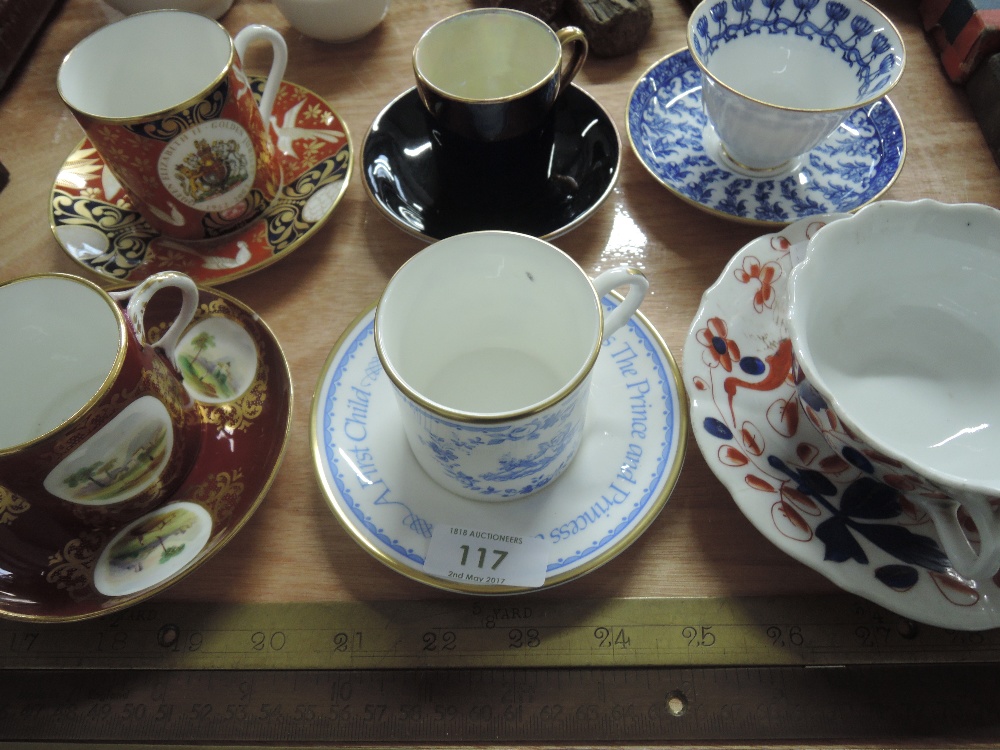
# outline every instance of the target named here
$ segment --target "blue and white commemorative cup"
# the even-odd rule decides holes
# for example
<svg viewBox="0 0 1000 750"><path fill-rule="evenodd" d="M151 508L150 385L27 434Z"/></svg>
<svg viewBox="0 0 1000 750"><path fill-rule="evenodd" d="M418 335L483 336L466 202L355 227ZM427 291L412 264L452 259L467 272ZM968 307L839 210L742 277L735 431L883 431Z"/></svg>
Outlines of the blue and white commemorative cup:
<svg viewBox="0 0 1000 750"><path fill-rule="evenodd" d="M884 97L901 78L905 57L902 39L890 20L865 0L797 0L789 4L767 0L703 0L690 15L687 32L689 50L701 73L703 106L711 126L704 135L707 148L736 170L748 174L775 172L793 168L795 158L811 151L839 127L851 113Z"/></svg>
<svg viewBox="0 0 1000 750"><path fill-rule="evenodd" d="M403 429L418 463L435 482L456 495L481 501L504 501L525 497L549 485L571 464L583 437L591 374L604 342L636 313L649 285L640 271L626 266L610 269L591 280L573 259L544 240L507 231L482 231L453 236L430 245L409 259L392 277L376 305L375 340L378 356L397 393ZM628 287L623 300L607 314L601 300L613 290Z"/></svg>

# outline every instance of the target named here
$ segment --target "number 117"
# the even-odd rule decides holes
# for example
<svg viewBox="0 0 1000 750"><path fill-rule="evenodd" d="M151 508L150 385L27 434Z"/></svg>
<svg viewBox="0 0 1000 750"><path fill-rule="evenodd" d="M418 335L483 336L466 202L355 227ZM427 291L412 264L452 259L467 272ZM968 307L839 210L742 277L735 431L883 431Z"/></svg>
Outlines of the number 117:
<svg viewBox="0 0 1000 750"><path fill-rule="evenodd" d="M494 550L491 552L497 557L489 569L496 570L509 553L504 550ZM478 560L477 567L481 569L485 566L488 549L480 547L472 554L478 554ZM471 550L469 545L461 545L462 554L461 565L465 566L469 560Z"/></svg>

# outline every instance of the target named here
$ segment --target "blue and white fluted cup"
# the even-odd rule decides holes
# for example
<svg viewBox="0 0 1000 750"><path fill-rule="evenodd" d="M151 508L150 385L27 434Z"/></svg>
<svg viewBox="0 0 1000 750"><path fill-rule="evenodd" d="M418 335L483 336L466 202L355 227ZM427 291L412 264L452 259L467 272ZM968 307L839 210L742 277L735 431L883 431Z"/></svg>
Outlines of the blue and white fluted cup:
<svg viewBox="0 0 1000 750"><path fill-rule="evenodd" d="M904 66L905 52L902 38L887 16L865 0L800 0L784 3L773 0L702 0L689 18L687 34L690 53L701 72L703 105L711 126L703 136L708 149L737 171L749 174L778 173L796 166L793 159L810 151L837 129L851 113L884 97L899 81Z"/></svg>
<svg viewBox="0 0 1000 750"><path fill-rule="evenodd" d="M452 236L428 246L409 259L392 277L376 305L375 340L378 356L397 393L403 429L416 459L429 476L452 493L475 500L500 501L524 497L550 484L570 465L582 439L592 371L604 341L634 315L648 289L648 279L637 269L624 266L607 270L592 280L571 257L544 240L507 231L482 231ZM621 303L606 316L601 299L619 287L629 287Z"/></svg>

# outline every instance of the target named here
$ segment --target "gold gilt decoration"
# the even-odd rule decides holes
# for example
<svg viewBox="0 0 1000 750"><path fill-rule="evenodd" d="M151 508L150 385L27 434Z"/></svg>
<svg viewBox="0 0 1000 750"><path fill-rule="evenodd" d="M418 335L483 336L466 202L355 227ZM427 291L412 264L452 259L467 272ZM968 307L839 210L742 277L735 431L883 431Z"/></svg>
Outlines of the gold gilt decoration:
<svg viewBox="0 0 1000 750"><path fill-rule="evenodd" d="M258 376L247 390L236 400L222 404L199 404L205 422L215 425L228 431L244 431L248 429L264 410L267 396L267 367L262 364L258 367Z"/></svg>
<svg viewBox="0 0 1000 750"><path fill-rule="evenodd" d="M197 486L190 495L191 499L203 507L211 514L214 524L223 524L230 519L245 493L245 487L242 470L235 469L231 472L222 472L208 476L206 480Z"/></svg>
<svg viewBox="0 0 1000 750"><path fill-rule="evenodd" d="M19 516L29 510L31 505L27 500L4 487L0 486L0 525L5 525L10 526L16 521Z"/></svg>
<svg viewBox="0 0 1000 750"><path fill-rule="evenodd" d="M125 127L140 136L161 141L169 141L181 133L196 125L219 117L228 98L229 84L227 77L203 98L192 103L189 107L170 114L158 120L127 125Z"/></svg>
<svg viewBox="0 0 1000 750"><path fill-rule="evenodd" d="M286 186L265 214L269 242L276 253L292 245L295 240L309 230L315 223L302 216L308 198L324 187L344 178L350 163L350 149L345 145L340 151L302 174L292 183Z"/></svg>
<svg viewBox="0 0 1000 750"><path fill-rule="evenodd" d="M104 535L98 532L83 532L80 536L67 542L62 549L50 556L45 581L64 591L76 602L93 596L92 575L93 567L101 548L106 541Z"/></svg>
<svg viewBox="0 0 1000 750"><path fill-rule="evenodd" d="M158 357L153 359L151 370L143 370L143 382L150 382L152 392L163 395L162 402L175 423L183 422L185 417L184 410L185 400L183 387L165 362Z"/></svg>
<svg viewBox="0 0 1000 750"><path fill-rule="evenodd" d="M52 194L52 217L56 227L69 226L95 227L108 239L108 246L104 251L93 255L79 256L79 260L91 268L117 278L125 278L132 269L141 264L144 259L151 241L158 235L141 215L127 207L85 197L76 197L58 188Z"/></svg>

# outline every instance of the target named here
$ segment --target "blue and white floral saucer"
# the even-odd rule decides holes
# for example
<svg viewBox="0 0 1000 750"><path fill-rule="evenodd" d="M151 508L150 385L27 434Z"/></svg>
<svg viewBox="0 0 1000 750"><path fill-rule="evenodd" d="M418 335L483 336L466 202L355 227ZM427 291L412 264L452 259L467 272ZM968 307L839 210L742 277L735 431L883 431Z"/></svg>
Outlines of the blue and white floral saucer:
<svg viewBox="0 0 1000 750"><path fill-rule="evenodd" d="M620 554L648 528L666 503L678 479L686 450L688 413L677 365L662 339L640 313L608 340L595 366L584 437L579 452L566 472L548 487L526 498L490 504L453 495L432 481L419 466L405 439L392 386L379 363L373 338L374 305L351 324L334 347L320 376L312 409L311 441L320 483L335 515L350 535L375 558L401 574L436 588L475 594L503 594L551 587L589 573ZM485 585L438 577L424 567L432 536L454 526L491 530L544 540L550 549L543 584L537 587ZM605 309L616 307L618 299L606 298Z"/></svg>
<svg viewBox="0 0 1000 750"><path fill-rule="evenodd" d="M693 433L706 462L753 525L778 548L822 574L842 588L912 620L958 630L981 630L1000 626L1000 578L971 582L954 571L942 548L931 517L898 492L869 478L831 449L816 426L803 416L797 395L791 346L782 309L788 274L809 238L826 224L847 214L805 218L779 232L753 240L735 255L716 282L704 294L685 344L683 356L684 383L689 394Z"/></svg>
<svg viewBox="0 0 1000 750"><path fill-rule="evenodd" d="M702 108L700 72L687 47L658 61L641 76L633 89L627 107L627 136L642 165L666 188L685 201L711 213L749 224L779 227L802 218L820 214L853 211L881 196L898 178L905 156L905 135L899 115L887 97L854 111L831 136L780 173L763 176L740 173L721 153L717 137Z"/></svg>

